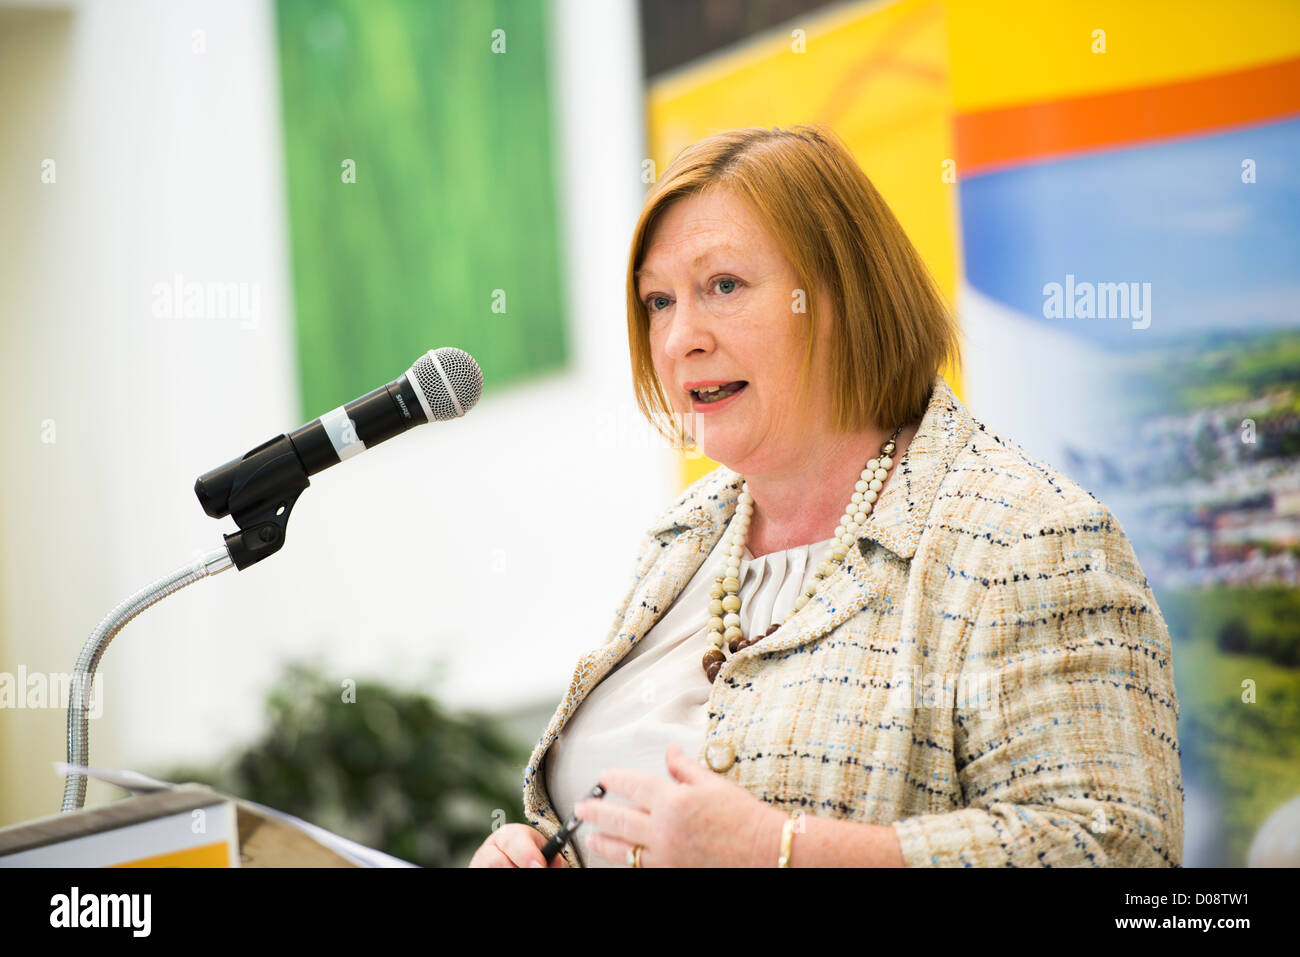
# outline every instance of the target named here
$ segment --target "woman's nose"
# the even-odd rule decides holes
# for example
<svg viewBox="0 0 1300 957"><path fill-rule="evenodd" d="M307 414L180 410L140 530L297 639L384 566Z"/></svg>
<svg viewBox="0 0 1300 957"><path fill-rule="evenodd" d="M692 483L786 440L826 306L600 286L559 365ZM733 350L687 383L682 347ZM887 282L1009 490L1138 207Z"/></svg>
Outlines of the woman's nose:
<svg viewBox="0 0 1300 957"><path fill-rule="evenodd" d="M707 352L712 348L713 342L712 335L708 327L704 311L691 302L679 302L674 308L669 332L664 345L665 351L669 357L679 361L697 351Z"/></svg>

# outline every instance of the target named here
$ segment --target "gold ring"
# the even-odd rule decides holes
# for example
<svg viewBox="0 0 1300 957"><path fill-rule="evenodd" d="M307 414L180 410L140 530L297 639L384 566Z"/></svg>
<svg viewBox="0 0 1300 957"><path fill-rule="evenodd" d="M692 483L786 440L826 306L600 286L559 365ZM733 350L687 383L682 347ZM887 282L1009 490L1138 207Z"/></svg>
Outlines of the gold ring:
<svg viewBox="0 0 1300 957"><path fill-rule="evenodd" d="M628 851L626 860L629 865L635 868L642 867L640 859L642 849L642 845L637 845Z"/></svg>

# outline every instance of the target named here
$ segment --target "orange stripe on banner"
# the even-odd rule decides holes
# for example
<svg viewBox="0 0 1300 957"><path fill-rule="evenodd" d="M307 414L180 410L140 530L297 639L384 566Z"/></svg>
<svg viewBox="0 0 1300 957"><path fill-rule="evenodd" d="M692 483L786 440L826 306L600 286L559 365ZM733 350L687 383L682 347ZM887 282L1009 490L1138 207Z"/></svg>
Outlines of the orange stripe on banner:
<svg viewBox="0 0 1300 957"><path fill-rule="evenodd" d="M113 866L124 868L163 867L217 868L230 867L230 851L226 841L209 844L134 860Z"/></svg>
<svg viewBox="0 0 1300 957"><path fill-rule="evenodd" d="M959 170L965 177L1031 161L1119 145L1134 144L1300 114L1300 59L1292 59L1264 66L1153 87L958 115L954 123Z"/></svg>

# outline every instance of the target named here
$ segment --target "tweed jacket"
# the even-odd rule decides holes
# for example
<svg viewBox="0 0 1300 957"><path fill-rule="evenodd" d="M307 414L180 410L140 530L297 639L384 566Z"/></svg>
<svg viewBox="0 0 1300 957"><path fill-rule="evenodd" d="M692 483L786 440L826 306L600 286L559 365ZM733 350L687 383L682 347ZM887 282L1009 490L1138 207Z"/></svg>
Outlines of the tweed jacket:
<svg viewBox="0 0 1300 957"><path fill-rule="evenodd" d="M858 542L809 602L768 637L728 658L715 678L708 703L708 733L696 757L777 809L894 827L906 866L1182 866L1183 802L1171 644L1167 628L1121 524L1093 495L974 419L938 376L917 433L890 476ZM548 837L562 826L537 772L549 747L588 693L666 612L722 535L740 492L738 474L722 466L698 480L652 525L640 546L632 583L603 642L578 660L573 678L523 772L526 820ZM580 866L570 846L565 861Z"/></svg>

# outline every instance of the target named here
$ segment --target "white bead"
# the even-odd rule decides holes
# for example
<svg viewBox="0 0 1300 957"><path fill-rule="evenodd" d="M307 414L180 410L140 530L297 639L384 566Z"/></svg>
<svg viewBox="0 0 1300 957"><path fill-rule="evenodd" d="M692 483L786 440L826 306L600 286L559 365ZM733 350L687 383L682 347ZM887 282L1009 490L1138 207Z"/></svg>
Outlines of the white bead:
<svg viewBox="0 0 1300 957"><path fill-rule="evenodd" d="M739 558L743 556L744 546L740 544L732 544L729 549L729 553L732 557Z"/></svg>
<svg viewBox="0 0 1300 957"><path fill-rule="evenodd" d="M879 479L873 479L869 484L871 491L879 492L883 486L883 482Z"/></svg>
<svg viewBox="0 0 1300 957"><path fill-rule="evenodd" d="M863 494L863 501L869 504L875 502L878 496L876 490L870 490Z"/></svg>
<svg viewBox="0 0 1300 957"><path fill-rule="evenodd" d="M712 616L709 620L708 626L709 630L721 634L725 627L723 619L717 616Z"/></svg>
<svg viewBox="0 0 1300 957"><path fill-rule="evenodd" d="M863 513L870 513L874 506L870 503L864 503L861 507Z"/></svg>
<svg viewBox="0 0 1300 957"><path fill-rule="evenodd" d="M710 644L715 648L721 649L726 642L723 632L716 631L711 633L710 638Z"/></svg>
<svg viewBox="0 0 1300 957"><path fill-rule="evenodd" d="M798 599L795 600L794 606L796 611L802 609L807 603L809 599L806 595L800 595Z"/></svg>
<svg viewBox="0 0 1300 957"><path fill-rule="evenodd" d="M862 492L855 491L852 496L851 501L854 503L858 503L862 501L864 493Z"/></svg>
<svg viewBox="0 0 1300 957"><path fill-rule="evenodd" d="M723 607L722 600L718 599L714 599L709 602L708 609L710 615L716 617L722 615L724 610Z"/></svg>
<svg viewBox="0 0 1300 957"><path fill-rule="evenodd" d="M832 547L831 552L832 557L838 559L843 559L847 553L847 548L842 544L838 544Z"/></svg>
<svg viewBox="0 0 1300 957"><path fill-rule="evenodd" d="M867 513L864 511L860 511L854 514L854 521L859 527L867 520Z"/></svg>
<svg viewBox="0 0 1300 957"><path fill-rule="evenodd" d="M752 504L745 502L739 502L736 510L739 514L748 516L748 515L752 514L753 510Z"/></svg>
<svg viewBox="0 0 1300 957"><path fill-rule="evenodd" d="M868 483L862 480L860 480L855 483L855 490L859 492L865 492L868 487Z"/></svg>
<svg viewBox="0 0 1300 957"><path fill-rule="evenodd" d="M881 458L879 462L879 467L887 469L891 468L893 464L892 457L886 456Z"/></svg>
<svg viewBox="0 0 1300 957"><path fill-rule="evenodd" d="M887 470L882 468L878 468L875 472L875 478L882 481L886 478L888 474Z"/></svg>
<svg viewBox="0 0 1300 957"><path fill-rule="evenodd" d="M855 545L856 541L855 537L853 535L847 533L841 538L841 542L846 548L850 548Z"/></svg>
<svg viewBox="0 0 1300 957"><path fill-rule="evenodd" d="M837 538L842 538L846 532L845 526L842 523L835 528L833 537Z"/></svg>
<svg viewBox="0 0 1300 957"><path fill-rule="evenodd" d="M753 505L753 500L751 495L746 491L742 491L737 498L738 506L745 505Z"/></svg>
<svg viewBox="0 0 1300 957"><path fill-rule="evenodd" d="M728 627L738 627L741 623L739 615L733 612L725 615L723 621L724 629Z"/></svg>
<svg viewBox="0 0 1300 957"><path fill-rule="evenodd" d="M880 467L880 463L878 459L871 459L866 466L866 471L873 473L876 469Z"/></svg>

